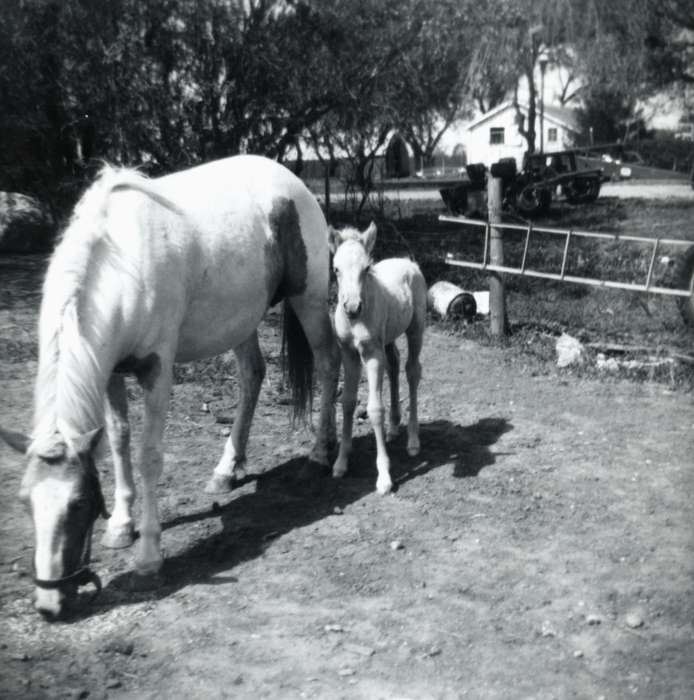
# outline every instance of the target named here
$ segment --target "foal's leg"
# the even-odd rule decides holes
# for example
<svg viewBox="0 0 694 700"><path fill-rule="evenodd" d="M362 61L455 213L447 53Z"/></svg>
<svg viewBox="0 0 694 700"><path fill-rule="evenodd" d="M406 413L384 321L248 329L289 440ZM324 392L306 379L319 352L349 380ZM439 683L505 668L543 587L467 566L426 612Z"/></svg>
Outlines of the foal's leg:
<svg viewBox="0 0 694 700"><path fill-rule="evenodd" d="M384 369L384 352L379 348L369 357L362 356L366 369L369 396L367 406L367 410L374 432L376 442L377 454L376 460L378 475L376 486L378 492L383 495L389 493L393 487L390 475L390 463L386 448L383 425L385 412L382 397L382 388Z"/></svg>
<svg viewBox="0 0 694 700"><path fill-rule="evenodd" d="M298 297L291 297L290 303L300 322L314 356L318 378L321 388L321 397L319 423L316 440L309 457L310 460L322 465L328 465L330 451L335 447L336 437L335 404L340 364L340 352L334 334L327 304L321 300L321 296L313 297L305 295Z"/></svg>
<svg viewBox="0 0 694 700"><path fill-rule="evenodd" d="M128 416L127 398L124 375L112 374L108 384L105 416L108 437L111 447L115 481L114 506L102 539L102 546L113 548L129 547L134 541L134 529L132 515L132 506L136 493L133 477L130 450L130 428Z"/></svg>
<svg viewBox="0 0 694 700"><path fill-rule="evenodd" d="M358 387L361 371L360 357L357 352L351 349L345 348L342 352L342 359L344 370L344 377L342 397L343 414L342 437L338 455L333 466L333 477L342 477L346 472L348 465L348 460L352 447L352 436L353 418L357 402Z"/></svg>
<svg viewBox="0 0 694 700"><path fill-rule="evenodd" d="M390 420L386 437L387 440L392 440L398 435L401 419L401 415L399 397L399 366L400 355L395 342L385 345L386 367L389 379L390 391Z"/></svg>
<svg viewBox="0 0 694 700"><path fill-rule="evenodd" d="M418 386L421 378L421 365L419 358L422 346L423 334L423 324L415 323L407 330L408 348L408 356L406 364L406 373L409 389L409 409L408 432L407 451L410 456L415 456L419 453L420 447L418 418L417 401Z"/></svg>
<svg viewBox="0 0 694 700"><path fill-rule="evenodd" d="M158 512L156 487L163 468L163 436L173 376L173 358L159 356L159 361L145 374L138 375L138 379L144 390L144 420L142 449L140 463L140 470L142 477L142 513L139 531L139 538L136 545L135 564L136 573L143 576L155 574L160 570L163 559L160 546L161 527Z"/></svg>
<svg viewBox="0 0 694 700"><path fill-rule="evenodd" d="M252 420L265 372L265 363L259 346L257 331L254 331L249 338L234 349L237 360L240 388L240 395L236 414L230 435L226 442L222 456L205 488L205 492L210 493L229 492L232 488L232 481L241 479L245 476L246 448Z"/></svg>

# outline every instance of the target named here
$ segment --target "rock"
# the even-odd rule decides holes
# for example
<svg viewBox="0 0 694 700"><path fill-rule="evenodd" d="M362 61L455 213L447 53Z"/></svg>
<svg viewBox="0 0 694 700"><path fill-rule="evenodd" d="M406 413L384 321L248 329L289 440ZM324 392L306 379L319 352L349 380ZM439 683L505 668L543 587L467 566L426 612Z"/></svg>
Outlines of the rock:
<svg viewBox="0 0 694 700"><path fill-rule="evenodd" d="M345 642L343 645L344 650L366 657L372 656L376 651L371 647L349 642Z"/></svg>
<svg viewBox="0 0 694 700"><path fill-rule="evenodd" d="M391 550L395 551L397 550L404 549L404 544L399 540L395 540L391 541L390 546Z"/></svg>
<svg viewBox="0 0 694 700"><path fill-rule="evenodd" d="M574 659L575 658L582 658L584 654L582 650L578 650L578 649L573 652Z"/></svg>
<svg viewBox="0 0 694 700"><path fill-rule="evenodd" d="M602 617L597 614L591 613L586 616L586 623L593 626L596 625L600 625L602 621Z"/></svg>
<svg viewBox="0 0 694 700"><path fill-rule="evenodd" d="M338 670L338 675L342 677L344 677L351 676L355 674L355 670L349 667L344 667Z"/></svg>
<svg viewBox="0 0 694 700"><path fill-rule="evenodd" d="M108 652L128 656L132 655L134 648L134 642L120 638L116 638L106 643L102 648L102 650Z"/></svg>
<svg viewBox="0 0 694 700"><path fill-rule="evenodd" d="M642 627L644 624L644 620L642 616L639 611L631 611L626 614L624 619L627 626L634 629Z"/></svg>
<svg viewBox="0 0 694 700"><path fill-rule="evenodd" d="M324 631L327 632L334 632L339 633L343 632L343 628L341 625L337 624L328 624L324 626Z"/></svg>
<svg viewBox="0 0 694 700"><path fill-rule="evenodd" d="M48 210L36 199L19 193L0 192L0 252L5 253L13 252L18 253L38 252L50 249L54 227L51 225Z"/></svg>
<svg viewBox="0 0 694 700"><path fill-rule="evenodd" d="M583 363L585 359L585 353L583 345L575 338L563 332L556 342L557 364L558 367L565 367L573 365L578 365Z"/></svg>
<svg viewBox="0 0 694 700"><path fill-rule="evenodd" d="M541 637L556 637L556 631L552 625L548 620L542 621L541 632Z"/></svg>

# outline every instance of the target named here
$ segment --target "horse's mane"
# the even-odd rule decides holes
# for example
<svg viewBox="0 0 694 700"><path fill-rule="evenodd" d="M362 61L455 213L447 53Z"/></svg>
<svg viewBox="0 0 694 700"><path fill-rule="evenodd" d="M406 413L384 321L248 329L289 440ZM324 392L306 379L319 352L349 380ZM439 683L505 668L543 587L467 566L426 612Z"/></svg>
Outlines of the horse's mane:
<svg viewBox="0 0 694 700"><path fill-rule="evenodd" d="M106 225L109 196L115 189L128 188L146 190L148 180L135 170L105 166L95 181L80 199L51 259L44 282L39 324L39 363L35 391L34 429L32 434L35 450L54 441L57 419L67 417L78 426L98 427L103 421L103 386L99 383L104 373L98 354L88 339L83 326L86 320L80 317L81 299L96 268L114 256Z"/></svg>

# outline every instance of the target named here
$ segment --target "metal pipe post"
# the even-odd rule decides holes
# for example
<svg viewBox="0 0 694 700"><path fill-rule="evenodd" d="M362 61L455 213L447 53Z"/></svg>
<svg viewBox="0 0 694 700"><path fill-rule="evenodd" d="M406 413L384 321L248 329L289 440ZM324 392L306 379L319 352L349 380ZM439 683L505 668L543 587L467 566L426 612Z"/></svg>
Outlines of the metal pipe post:
<svg viewBox="0 0 694 700"><path fill-rule="evenodd" d="M498 225L502 223L502 178L491 177L491 173L488 178L488 219L491 226L489 248L490 263L494 265L503 266L504 255L503 250L503 237L502 228ZM493 337L504 337L507 332L507 320L505 300L504 280L500 273L492 273L489 277L490 301L490 331Z"/></svg>

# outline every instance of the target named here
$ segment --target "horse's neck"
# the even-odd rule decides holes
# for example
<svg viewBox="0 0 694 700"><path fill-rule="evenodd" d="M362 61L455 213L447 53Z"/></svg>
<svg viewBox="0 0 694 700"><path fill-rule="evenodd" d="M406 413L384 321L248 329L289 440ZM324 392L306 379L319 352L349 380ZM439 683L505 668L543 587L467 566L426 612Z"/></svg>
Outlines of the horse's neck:
<svg viewBox="0 0 694 700"><path fill-rule="evenodd" d="M101 426L103 422L103 405L106 386L113 368L112 346L108 341L108 333L103 331L98 335L108 342L100 342L93 332L86 334L78 322L76 309L74 305L66 308L60 323L54 326L49 325L46 336L41 338L35 396L34 437L54 433L60 423L67 426L76 433L82 434Z"/></svg>

